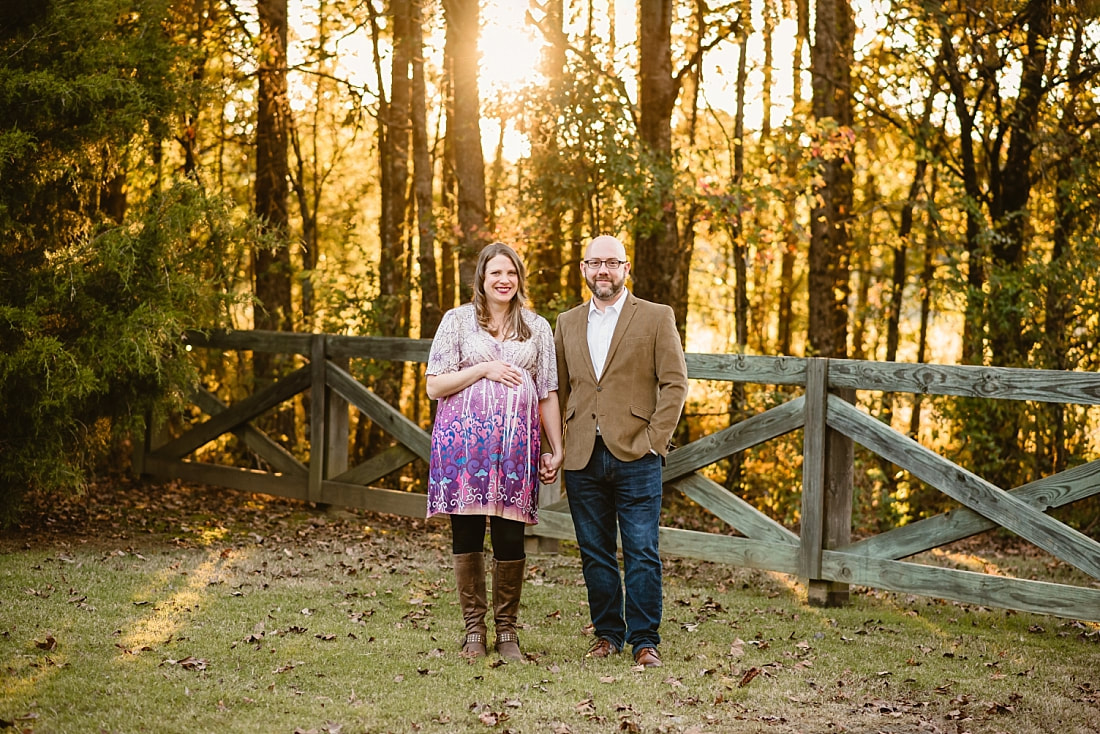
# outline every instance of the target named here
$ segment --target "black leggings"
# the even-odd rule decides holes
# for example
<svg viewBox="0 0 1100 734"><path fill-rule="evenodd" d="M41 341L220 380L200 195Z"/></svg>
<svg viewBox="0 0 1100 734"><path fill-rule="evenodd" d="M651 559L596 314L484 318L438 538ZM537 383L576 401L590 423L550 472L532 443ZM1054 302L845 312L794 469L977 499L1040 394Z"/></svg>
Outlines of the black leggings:
<svg viewBox="0 0 1100 734"><path fill-rule="evenodd" d="M521 560L525 558L524 545L524 537L525 523L496 516L489 516L490 533L494 559L502 561ZM452 532L452 549L454 554L460 554L484 551L485 527L486 515L455 515L450 516Z"/></svg>

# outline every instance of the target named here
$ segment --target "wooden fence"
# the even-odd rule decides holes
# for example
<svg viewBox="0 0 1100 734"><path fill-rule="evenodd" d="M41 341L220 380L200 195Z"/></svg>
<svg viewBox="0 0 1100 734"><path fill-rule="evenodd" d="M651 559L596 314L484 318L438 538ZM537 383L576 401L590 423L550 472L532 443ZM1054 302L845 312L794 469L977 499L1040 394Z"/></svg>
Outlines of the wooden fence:
<svg viewBox="0 0 1100 734"><path fill-rule="evenodd" d="M738 536L661 527L661 553L791 574L807 580L811 604L843 604L851 584L976 604L1100 622L1100 543L1044 513L1100 493L1100 460L1009 490L997 487L854 407L855 390L1100 405L1100 374L1021 369L731 355L687 354L688 374L693 379L802 387L802 395L671 452L664 473L665 489L676 489L738 531ZM139 473L412 517L425 516L425 495L368 486L418 458L429 458L430 434L363 386L347 369L350 359L426 362L430 341L422 340L248 331L188 335L197 348L295 354L305 357L305 366L229 407L200 387L194 401L209 418L157 446L148 438L134 463ZM854 542L850 539L854 441L957 501L960 508ZM699 472L708 465L801 428L803 435L801 520L797 534ZM1075 586L925 565L905 559L997 527L1004 528L1090 576L1089 585ZM311 461L306 465L249 423L262 413L308 389ZM348 467L349 404L397 440L396 445L354 467ZM529 529L541 544L575 538L566 499L555 484L540 491L540 524ZM230 431L270 466L270 471L255 471L188 459L197 450Z"/></svg>

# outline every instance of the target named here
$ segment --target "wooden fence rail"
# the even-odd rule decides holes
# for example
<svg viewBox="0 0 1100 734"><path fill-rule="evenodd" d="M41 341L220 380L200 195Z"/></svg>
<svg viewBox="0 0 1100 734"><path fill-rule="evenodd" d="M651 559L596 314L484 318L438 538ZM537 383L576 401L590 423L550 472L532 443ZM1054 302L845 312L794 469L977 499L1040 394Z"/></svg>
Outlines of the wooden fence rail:
<svg viewBox="0 0 1100 734"><path fill-rule="evenodd" d="M1100 543L1049 516L1046 511L1100 494L1100 460L1012 489L999 488L863 412L854 404L857 390L1100 405L1100 374L1019 369L735 355L687 354L688 374L693 379L802 387L802 395L671 452L663 474L666 487L680 492L727 524L737 535L661 527L661 553L792 574L807 580L811 604L844 604L851 584L997 607L1100 622ZM422 340L248 331L188 335L193 347L301 355L306 365L229 407L200 387L193 400L209 418L157 446L150 437L134 461L139 473L413 517L424 517L426 502L423 494L370 487L371 483L417 459L428 459L431 438L426 431L362 385L347 369L351 359L425 363L431 342ZM850 537L855 442L959 502L960 508L853 542ZM711 463L800 429L803 433L802 500L798 534L699 472ZM1086 585L1058 584L920 564L905 559L997 527L1006 529L1091 577ZM310 462L306 465L250 423L264 412L308 390L310 395ZM567 502L556 483L540 491L540 523L529 530L536 545L575 538ZM349 406L354 407L398 442L355 467L348 467ZM191 454L226 433L233 433L271 468L267 472L196 461Z"/></svg>

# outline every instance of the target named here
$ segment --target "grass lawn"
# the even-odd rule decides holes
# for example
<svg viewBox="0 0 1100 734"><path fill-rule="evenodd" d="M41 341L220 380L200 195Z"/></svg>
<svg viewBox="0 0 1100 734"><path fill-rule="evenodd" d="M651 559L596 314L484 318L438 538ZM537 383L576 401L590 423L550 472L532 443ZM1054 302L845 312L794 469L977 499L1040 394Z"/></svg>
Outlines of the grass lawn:
<svg viewBox="0 0 1100 734"><path fill-rule="evenodd" d="M495 656L469 662L457 654L460 629L446 524L339 510L321 511L300 503L218 489L119 483L63 504L34 506L22 526L0 534L0 729L31 732L680 732L986 732L1071 734L1100 731L1100 629L1098 625L854 589L852 605L839 609L809 608L797 579L707 563L666 558L662 668L636 670L628 654L595 662L582 657L592 639L576 547L564 542L560 554L530 556L520 618L525 664L504 664Z"/></svg>

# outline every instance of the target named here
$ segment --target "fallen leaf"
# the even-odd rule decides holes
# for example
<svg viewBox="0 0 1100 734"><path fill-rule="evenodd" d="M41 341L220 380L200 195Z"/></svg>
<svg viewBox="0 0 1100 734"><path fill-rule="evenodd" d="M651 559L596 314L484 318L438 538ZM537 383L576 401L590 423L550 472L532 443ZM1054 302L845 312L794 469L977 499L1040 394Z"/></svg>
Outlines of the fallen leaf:
<svg viewBox="0 0 1100 734"><path fill-rule="evenodd" d="M178 662L182 667L189 670L205 670L207 666L207 661L189 656Z"/></svg>
<svg viewBox="0 0 1100 734"><path fill-rule="evenodd" d="M758 667L753 666L743 676L737 686L742 688L749 684L749 683L763 671Z"/></svg>

